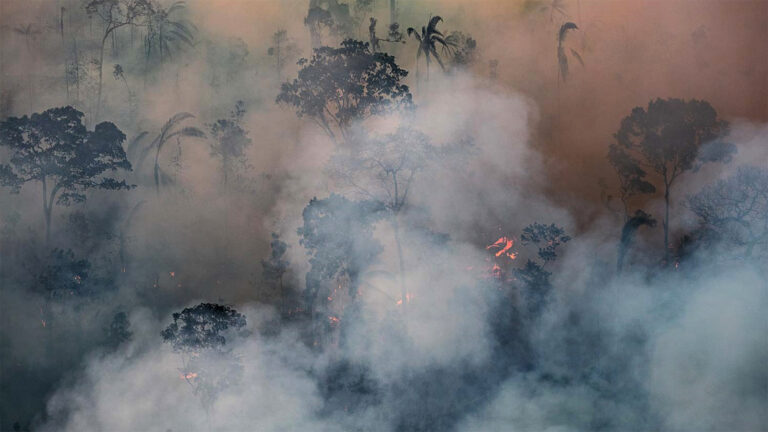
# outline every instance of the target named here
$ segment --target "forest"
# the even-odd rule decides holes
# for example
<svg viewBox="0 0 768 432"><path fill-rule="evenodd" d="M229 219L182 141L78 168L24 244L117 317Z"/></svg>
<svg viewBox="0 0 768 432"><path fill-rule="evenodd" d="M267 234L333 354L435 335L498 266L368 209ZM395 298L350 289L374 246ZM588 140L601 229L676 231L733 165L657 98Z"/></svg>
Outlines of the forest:
<svg viewBox="0 0 768 432"><path fill-rule="evenodd" d="M456 0L7 0L0 2L0 431L559 431L767 431L768 420L768 56L762 55L768 35L768 1Z"/></svg>

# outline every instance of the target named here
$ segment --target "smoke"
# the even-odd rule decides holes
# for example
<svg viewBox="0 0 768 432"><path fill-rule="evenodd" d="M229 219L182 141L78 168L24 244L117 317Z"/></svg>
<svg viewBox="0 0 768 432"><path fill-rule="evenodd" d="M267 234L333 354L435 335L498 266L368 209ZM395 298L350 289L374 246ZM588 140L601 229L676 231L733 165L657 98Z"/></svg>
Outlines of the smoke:
<svg viewBox="0 0 768 432"><path fill-rule="evenodd" d="M230 185L223 186L220 161L210 156L210 138L171 140L159 160L169 180L155 193L151 165L136 166L127 179L139 187L127 192L91 194L83 207L55 208L53 242L92 262L88 285L100 290L95 300L55 303L37 291L39 268L43 266L39 188L26 186L18 196L0 195L3 236L2 349L2 429L21 418L23 427L44 431L339 430L573 431L588 430L763 430L768 428L768 347L766 343L768 295L765 270L712 250L700 252L715 264L693 259L675 271L654 272L660 227L643 233L637 240L633 265L621 275L613 271L621 223L600 205L597 179L615 176L605 161L606 148L622 117L654 96L708 99L733 126L731 139L740 150L731 163L687 174L676 187L674 232L687 232L697 224L681 205L682 199L743 165L768 165L765 95L765 60L756 55L765 39L763 2L645 5L603 1L567 3L568 20L579 21L580 30L568 47L580 51L586 66L573 65L568 83L557 83L554 37L557 26L546 13L525 14L523 3L399 2L404 27L425 25L430 13L443 16L442 28L465 31L477 39L481 58L471 69L431 74L427 82L408 77L418 109L410 117L386 116L365 121L371 135L386 134L404 122L427 135L437 148L460 150L417 173L399 228L406 268L400 281L396 233L388 217L376 222L370 247L382 251L360 276L358 300L352 304L347 293L333 293L344 306L322 312L339 321L320 351L300 323L281 320L281 293L263 280L261 262L269 253L270 233L277 232L288 245L285 285L299 298L311 263L296 231L309 200L337 193L365 199L327 172L336 149L319 128L274 103L280 81L296 75L293 63L278 78L267 50L276 29L285 27L304 57L310 55L309 38L302 22L307 2L189 2L188 18L199 25L199 43L148 74L139 55L125 63L129 85L143 93L133 122L122 83L111 77L112 63L105 63L104 114L131 138L146 130L150 142L174 113L189 112L197 116L184 124L205 130L243 99L247 110L243 123L253 143L245 150L249 164ZM221 372L236 358L242 374L207 406L185 376L180 357L159 337L174 312L203 302L229 303L249 320L245 333L227 340L231 355L206 365ZM10 29L29 20L48 30L56 8L44 3L2 2L2 58L2 67L2 116L40 111L68 100L60 83L29 90L24 73L59 75L57 32L45 30L33 42L33 55ZM495 259L485 247L504 235L516 239L514 267L536 258L537 246L520 242L521 229L534 222L558 224L573 238L545 268L552 273L550 299L536 316L525 315L517 294L502 293L490 271ZM114 350L105 348L106 329L116 312L127 312L132 338ZM390 46L399 64L415 72L413 44ZM93 56L94 47L82 47L92 30L85 25L72 33L86 56ZM659 216L661 202L655 196L642 205ZM499 60L498 79L491 78L488 60ZM93 92L93 82L83 82L82 93ZM400 298L403 283L412 297ZM69 11L82 6L63 1ZM13 375L29 378L26 386Z"/></svg>

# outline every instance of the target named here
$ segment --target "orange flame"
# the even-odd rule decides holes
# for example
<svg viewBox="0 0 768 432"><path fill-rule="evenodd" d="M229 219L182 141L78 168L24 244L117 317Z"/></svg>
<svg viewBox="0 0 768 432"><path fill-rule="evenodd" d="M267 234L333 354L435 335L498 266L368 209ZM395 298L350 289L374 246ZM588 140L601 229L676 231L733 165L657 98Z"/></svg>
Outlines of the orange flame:
<svg viewBox="0 0 768 432"><path fill-rule="evenodd" d="M183 379L189 380L192 379L197 378L198 374L193 372L189 372L191 373L182 374L180 375L182 380Z"/></svg>

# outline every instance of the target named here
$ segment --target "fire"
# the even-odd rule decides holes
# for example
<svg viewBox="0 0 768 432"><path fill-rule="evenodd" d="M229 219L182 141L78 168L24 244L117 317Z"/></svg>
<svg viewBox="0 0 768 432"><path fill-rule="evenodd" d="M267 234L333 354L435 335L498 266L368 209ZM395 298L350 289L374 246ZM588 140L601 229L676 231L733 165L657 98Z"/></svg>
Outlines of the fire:
<svg viewBox="0 0 768 432"><path fill-rule="evenodd" d="M328 317L330 324L338 324L340 321L341 320L337 317L333 316L330 316Z"/></svg>
<svg viewBox="0 0 768 432"><path fill-rule="evenodd" d="M496 249L495 256L496 257L506 256L513 260L517 259L517 253L510 251L514 245L514 239L505 236L501 236L497 241L490 245L485 248L488 250L492 250Z"/></svg>
<svg viewBox="0 0 768 432"><path fill-rule="evenodd" d="M411 293L406 293L406 298L405 296L406 302L411 302L413 298L413 294ZM396 303L398 306L403 304L403 301L401 297L400 299L398 299Z"/></svg>
<svg viewBox="0 0 768 432"><path fill-rule="evenodd" d="M175 273L176 272L172 271L170 272L169 273L169 274L171 278L175 277Z"/></svg>
<svg viewBox="0 0 768 432"><path fill-rule="evenodd" d="M41 320L41 322L44 329L46 326L46 322L45 320Z"/></svg>
<svg viewBox="0 0 768 432"><path fill-rule="evenodd" d="M191 373L182 374L180 375L181 379L189 380L192 379L197 378L198 374L193 372L189 372Z"/></svg>

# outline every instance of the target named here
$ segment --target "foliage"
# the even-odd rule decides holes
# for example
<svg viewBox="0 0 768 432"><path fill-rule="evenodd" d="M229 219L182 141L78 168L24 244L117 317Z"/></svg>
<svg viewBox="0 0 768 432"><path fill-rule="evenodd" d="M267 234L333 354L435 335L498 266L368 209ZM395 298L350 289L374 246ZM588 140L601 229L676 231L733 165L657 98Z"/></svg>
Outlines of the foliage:
<svg viewBox="0 0 768 432"><path fill-rule="evenodd" d="M558 32L558 46L557 48L558 68L559 77L564 83L567 79L569 70L568 57L563 44L566 38L568 31L573 30L577 30L578 26L572 22L567 22L562 24ZM584 63L579 53L573 49L570 49L571 54L583 67Z"/></svg>
<svg viewBox="0 0 768 432"><path fill-rule="evenodd" d="M305 299L311 311L315 308L317 299L324 300L327 296L323 290L327 282L340 277L347 277L350 281L349 291L352 296L356 295L358 278L380 253L382 249L380 244L373 239L373 224L381 218L384 208L380 203L368 201L351 201L339 195L333 194L329 197L321 200L313 198L303 211L303 226L298 229L301 245L305 247L310 257L311 268L306 277Z"/></svg>
<svg viewBox="0 0 768 432"><path fill-rule="evenodd" d="M657 223L656 219L651 215L640 209L638 209L633 216L627 218L622 229L622 231L617 260L617 270L620 272L623 268L624 261L627 253L631 245L637 230L642 226L655 227Z"/></svg>
<svg viewBox="0 0 768 432"><path fill-rule="evenodd" d="M65 205L86 201L85 192L89 189L118 190L131 188L124 182L103 174L120 169L130 171L131 167L122 146L126 136L112 123L104 122L96 125L93 131L88 131L83 123L83 113L69 106L61 108L52 108L43 112L21 117L12 117L0 123L0 146L8 148L11 153L10 164L0 164L0 184L12 187L16 193L25 182L42 182L47 233L50 227L50 215L54 204Z"/></svg>
<svg viewBox="0 0 768 432"><path fill-rule="evenodd" d="M47 295L52 298L61 298L68 295L71 296L75 295L79 296L89 294L90 292L88 281L91 264L88 260L82 259L76 259L73 250L56 249L52 250L48 258L44 267L38 277L38 284Z"/></svg>
<svg viewBox="0 0 768 432"><path fill-rule="evenodd" d="M130 322L126 313L124 312L116 312L113 317L108 328L105 329L105 338L107 347L112 350L116 349L121 345L131 340L133 334L130 330Z"/></svg>
<svg viewBox="0 0 768 432"><path fill-rule="evenodd" d="M756 249L765 249L768 244L768 169L754 166L739 167L736 173L725 179L719 180L713 184L705 187L698 193L688 198L687 206L698 218L702 226L717 233L719 238L729 244L745 248L745 256L750 257Z"/></svg>
<svg viewBox="0 0 768 432"><path fill-rule="evenodd" d="M557 257L556 252L557 247L571 240L570 236L565 235L565 230L553 224L546 225L534 222L523 229L520 238L524 245L529 244L541 245L538 251L539 258L546 262L554 261Z"/></svg>
<svg viewBox="0 0 768 432"><path fill-rule="evenodd" d="M278 79L281 79L283 70L286 64L297 56L299 52L298 46L290 40L285 29L278 29L272 36L272 45L268 49L268 55L275 57L275 68L277 73Z"/></svg>
<svg viewBox="0 0 768 432"><path fill-rule="evenodd" d="M445 67L437 51L437 44L441 45L443 53L451 54L451 50L455 47L455 41L447 40L441 32L436 29L437 25L443 19L439 16L435 16L430 18L427 26L422 26L420 33L410 26L407 30L408 36L413 36L419 44L418 46L416 60L418 67L418 62L422 54L424 55L427 68L427 78L429 74L429 67L433 57L444 71Z"/></svg>
<svg viewBox="0 0 768 432"><path fill-rule="evenodd" d="M357 141L354 149L339 149L330 161L330 170L332 174L353 188L367 199L381 203L389 212L398 213L406 203L410 189L417 173L432 164L440 155L438 149L431 144L429 137L419 131L407 126L402 126L394 132L380 137L365 138Z"/></svg>
<svg viewBox="0 0 768 432"><path fill-rule="evenodd" d="M208 124L209 132L213 140L210 146L210 152L211 156L221 159L222 163L223 179L224 185L227 185L228 179L234 169L236 164L243 167L247 165L245 150L251 143L248 133L241 125L244 116L246 112L245 106L242 101L238 101L235 105L234 109L230 114L229 118L221 119L212 124Z"/></svg>
<svg viewBox="0 0 768 432"><path fill-rule="evenodd" d="M477 41L471 37L471 35L458 31L453 31L445 38L446 42L453 47L453 54L451 58L451 63L455 66L462 67L466 67L470 66L476 62L479 56L479 53L477 47Z"/></svg>
<svg viewBox="0 0 768 432"><path fill-rule="evenodd" d="M622 182L627 182L626 190L635 193L651 192L653 189L645 179L646 170L652 171L661 178L665 200L665 216L663 221L665 254L669 255L669 223L670 193L675 181L687 171L696 170L702 165L709 162L728 162L736 149L733 144L722 141L729 131L729 126L727 122L718 118L715 110L707 101L672 99L657 99L649 102L647 109L638 106L632 110L631 114L622 120L620 129L614 134L615 142L609 149L609 158L616 169Z"/></svg>
<svg viewBox="0 0 768 432"><path fill-rule="evenodd" d="M298 63L301 67L297 79L283 84L275 102L294 107L298 116L311 118L335 141L337 132L345 139L353 122L363 120L371 116L382 115L397 109L403 109L412 107L412 97L407 86L400 82L407 76L407 71L399 67L392 56L382 53L373 53L368 48L368 44L350 39L343 41L340 48L323 47L315 49L311 60L301 59Z"/></svg>
<svg viewBox="0 0 768 432"><path fill-rule="evenodd" d="M279 285L282 289L282 280L283 276L288 270L290 263L283 258L288 248L288 244L281 240L277 233L272 233L272 241L270 242L271 250L269 259L261 261L263 272L263 276L264 280Z"/></svg>
<svg viewBox="0 0 768 432"><path fill-rule="evenodd" d="M148 59L152 57L153 49L158 53L160 63L164 62L166 58L173 58L173 51L178 51L186 47L193 47L195 43L194 38L197 30L194 24L183 18L173 18L177 15L184 12L187 4L183 1L176 1L169 6L168 10L156 4L149 10L147 22L147 33L145 41L146 57Z"/></svg>
<svg viewBox="0 0 768 432"><path fill-rule="evenodd" d="M184 309L180 312L172 314L173 322L161 332L164 342L169 343L175 352L191 353L206 350L222 351L227 341L225 335L229 330L238 331L245 327L246 323L245 317L230 306L208 303L202 303L196 306Z"/></svg>

